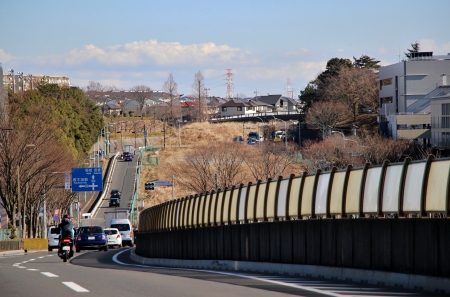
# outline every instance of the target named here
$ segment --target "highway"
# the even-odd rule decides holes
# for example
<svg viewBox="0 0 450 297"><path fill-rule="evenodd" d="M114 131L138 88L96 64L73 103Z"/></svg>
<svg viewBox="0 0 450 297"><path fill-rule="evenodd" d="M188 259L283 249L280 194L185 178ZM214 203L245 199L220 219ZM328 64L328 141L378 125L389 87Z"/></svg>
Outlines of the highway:
<svg viewBox="0 0 450 297"><path fill-rule="evenodd" d="M0 296L4 297L37 296L77 296L81 294L96 296L205 296L248 296L268 297L297 296L314 297L325 296L366 296L370 297L381 296L443 296L421 291L414 291L398 288L333 280L284 275L217 270L189 269L150 266L138 264L130 259L133 248L111 248L108 252L84 251L75 254L69 262L65 263L57 256L56 252L34 251L24 254L23 251L0 253ZM82 220L82 225L91 224L105 226L103 215L105 211L113 211L115 208L109 208L109 192L113 189L122 190L121 209L128 209L131 202L137 167L137 156L131 163L117 159L107 194L92 219Z"/></svg>
<svg viewBox="0 0 450 297"><path fill-rule="evenodd" d="M57 257L56 252L39 251L26 254L22 252L4 254L0 253L0 296L5 297L31 296L35 297L62 296L79 296L80 293L95 296L218 296L258 296L262 297L301 296L309 297L318 296L439 296L428 292L415 292L389 287L380 287L366 284L350 283L335 280L315 279L277 275L258 274L241 272L223 271L214 271L153 267L134 263L129 259L130 247L120 249L111 249L107 252L87 251L76 254L69 262L64 263Z"/></svg>
<svg viewBox="0 0 450 297"><path fill-rule="evenodd" d="M134 191L138 160L138 152L137 152L132 161L125 161L120 158L120 156L116 159L116 163L111 178L109 185L104 185L104 190L106 189L107 192L98 209L93 215L93 217L88 219L82 219L80 224L84 226L89 225L96 225L105 226L104 215L105 212L117 210L129 210L130 208ZM120 207L109 207L109 194L112 189L119 189L122 193ZM124 139L123 144L134 144L134 139Z"/></svg>

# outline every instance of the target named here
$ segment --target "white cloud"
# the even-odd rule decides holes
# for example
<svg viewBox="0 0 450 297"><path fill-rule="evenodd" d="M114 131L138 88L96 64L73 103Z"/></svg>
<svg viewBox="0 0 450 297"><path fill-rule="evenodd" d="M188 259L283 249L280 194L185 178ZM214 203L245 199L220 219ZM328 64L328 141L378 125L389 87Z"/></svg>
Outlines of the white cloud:
<svg viewBox="0 0 450 297"><path fill-rule="evenodd" d="M420 45L420 50L423 51L432 51L434 55L445 55L449 53L450 53L450 42L441 45L437 45L435 41L430 39L422 39L418 41Z"/></svg>
<svg viewBox="0 0 450 297"><path fill-rule="evenodd" d="M13 56L10 55L6 53L5 52L4 50L0 48L0 63L5 63L11 60L12 60Z"/></svg>
<svg viewBox="0 0 450 297"><path fill-rule="evenodd" d="M183 45L178 42L164 42L160 43L156 40L150 40L148 41L138 41L121 45L116 45L103 48L99 48L91 44L78 49L75 49L63 55L47 57L40 57L37 61L41 64L47 64L71 66L95 62L101 65L108 66L136 66L144 64L155 64L160 66L181 65L189 65L193 64L202 65L224 65L232 62L245 63L255 63L248 52L225 45L217 45L211 42L200 44Z"/></svg>
<svg viewBox="0 0 450 297"><path fill-rule="evenodd" d="M386 51L385 47L380 47L378 51L378 54L383 55L387 52Z"/></svg>

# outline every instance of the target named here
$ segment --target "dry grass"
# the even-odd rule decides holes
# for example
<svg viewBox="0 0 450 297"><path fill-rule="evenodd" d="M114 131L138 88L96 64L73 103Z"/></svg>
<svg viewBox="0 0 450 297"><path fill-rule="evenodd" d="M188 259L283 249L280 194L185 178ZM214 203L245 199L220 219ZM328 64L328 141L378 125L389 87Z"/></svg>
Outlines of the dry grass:
<svg viewBox="0 0 450 297"><path fill-rule="evenodd" d="M165 164L179 162L187 151L194 149L198 146L213 144L222 144L232 143L235 136L242 136L243 131L242 127L242 123L225 123L211 124L207 122L203 123L194 123L181 127L180 132L180 142L178 138L178 127L166 127L166 148L156 153L146 153L144 157L148 155L154 156L159 155L159 166L144 166L141 175L140 193L145 193L145 207L149 207L172 199L172 187L156 187L154 191L144 191L144 184L146 181L163 180L172 180L172 176L174 172L170 171ZM176 179L175 182L175 198L184 197L195 193L177 185ZM163 135L157 135L156 145L163 145L164 141ZM247 135L250 130L243 130ZM162 124L158 128L163 129ZM253 126L257 126L256 122ZM247 147L242 148L247 150Z"/></svg>

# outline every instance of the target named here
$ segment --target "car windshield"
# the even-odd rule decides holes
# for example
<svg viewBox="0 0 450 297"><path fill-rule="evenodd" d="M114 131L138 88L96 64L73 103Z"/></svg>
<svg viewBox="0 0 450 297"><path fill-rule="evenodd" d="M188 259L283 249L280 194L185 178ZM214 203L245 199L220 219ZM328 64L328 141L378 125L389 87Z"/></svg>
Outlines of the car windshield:
<svg viewBox="0 0 450 297"><path fill-rule="evenodd" d="M130 231L130 226L127 224L113 224L112 223L111 228L116 228L120 231Z"/></svg>
<svg viewBox="0 0 450 297"><path fill-rule="evenodd" d="M94 234L103 233L101 227L89 227L87 228L81 228L80 233L81 234Z"/></svg>
<svg viewBox="0 0 450 297"><path fill-rule="evenodd" d="M52 228L50 230L50 234L59 234L60 232L59 233L59 228L57 227Z"/></svg>
<svg viewBox="0 0 450 297"><path fill-rule="evenodd" d="M116 230L105 230L105 234L109 235L113 235L118 233L118 231Z"/></svg>

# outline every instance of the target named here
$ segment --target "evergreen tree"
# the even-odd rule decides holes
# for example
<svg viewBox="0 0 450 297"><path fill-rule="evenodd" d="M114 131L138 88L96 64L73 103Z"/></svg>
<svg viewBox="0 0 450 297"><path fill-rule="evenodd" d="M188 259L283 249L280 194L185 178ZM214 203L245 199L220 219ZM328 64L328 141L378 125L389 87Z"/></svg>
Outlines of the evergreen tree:
<svg viewBox="0 0 450 297"><path fill-rule="evenodd" d="M420 50L420 46L419 42L415 41L417 42L411 44L412 49L407 49L408 51L408 53L404 53L406 58L409 59L411 59L413 53L418 53Z"/></svg>
<svg viewBox="0 0 450 297"><path fill-rule="evenodd" d="M354 57L353 58L354 60L353 64L355 68L366 68L376 70L380 68L380 65L377 64L381 61L379 61L366 55L362 55L359 59Z"/></svg>

